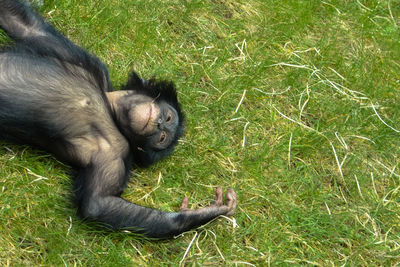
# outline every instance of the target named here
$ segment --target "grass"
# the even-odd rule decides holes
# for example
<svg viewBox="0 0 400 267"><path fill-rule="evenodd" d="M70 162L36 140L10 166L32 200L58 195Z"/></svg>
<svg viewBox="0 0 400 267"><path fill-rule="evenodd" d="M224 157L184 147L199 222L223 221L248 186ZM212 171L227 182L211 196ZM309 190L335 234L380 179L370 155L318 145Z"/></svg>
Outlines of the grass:
<svg viewBox="0 0 400 267"><path fill-rule="evenodd" d="M200 229L186 233L174 240L155 242L141 239L130 234L104 232L80 221L70 201L69 169L46 153L27 147L4 143L0 145L0 265L130 266L195 265L259 266L276 265L373 265L398 266L400 260L400 3L396 1L373 0L279 1L268 0L234 1L227 0L201 1L98 1L46 1L40 12L69 38L98 56L108 65L115 85L123 84L129 71L134 69L143 77L155 76L174 81L179 89L179 96L187 116L187 133L172 156L148 169L135 170L124 197L136 203L166 210L177 210L181 199L188 195L192 209L212 202L214 186L233 187L239 195L239 206L234 218L221 218Z"/></svg>

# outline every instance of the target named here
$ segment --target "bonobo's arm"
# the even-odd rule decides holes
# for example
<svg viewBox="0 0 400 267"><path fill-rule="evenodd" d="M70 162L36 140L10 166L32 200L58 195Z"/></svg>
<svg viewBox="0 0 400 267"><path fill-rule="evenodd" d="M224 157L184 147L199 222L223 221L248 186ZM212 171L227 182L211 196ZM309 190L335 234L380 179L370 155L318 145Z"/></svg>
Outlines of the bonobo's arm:
<svg viewBox="0 0 400 267"><path fill-rule="evenodd" d="M104 91L112 91L107 69L102 62L95 57L90 55L83 49L74 44L51 26L50 24L45 22L42 17L37 14L24 4L15 0L0 0L0 27L16 42L17 46L35 54L47 57L53 57L58 59L62 62L69 63L83 68L89 71L94 77L100 88Z"/></svg>
<svg viewBox="0 0 400 267"><path fill-rule="evenodd" d="M113 229L124 229L131 230L135 232L143 233L147 236L157 238L169 238L206 223L220 215L233 215L236 207L236 194L231 188L226 195L227 201L226 205L223 204L222 195L222 191L219 187L216 192L216 199L214 203L207 207L195 210L189 210L187 207L188 201L185 197L179 212L165 212L140 206L129 202L119 197L124 185L124 181L128 174L127 162L121 159L110 160L97 155L92 163L80 172L75 189L77 194L79 209L82 216L88 219L100 222Z"/></svg>

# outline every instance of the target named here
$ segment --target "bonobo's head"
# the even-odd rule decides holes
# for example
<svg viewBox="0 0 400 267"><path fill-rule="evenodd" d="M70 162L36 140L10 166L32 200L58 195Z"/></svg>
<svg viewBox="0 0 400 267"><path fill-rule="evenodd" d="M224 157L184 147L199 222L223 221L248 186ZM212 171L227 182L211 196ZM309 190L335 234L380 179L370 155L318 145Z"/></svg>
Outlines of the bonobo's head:
<svg viewBox="0 0 400 267"><path fill-rule="evenodd" d="M139 78L136 73L132 73L128 83L119 91L107 93L108 98L113 109L116 121L123 135L129 140L133 154L135 163L144 167L149 165L172 153L178 140L183 134L183 123L184 117L181 111L177 98L176 91L172 83L168 82L151 80L147 81Z"/></svg>

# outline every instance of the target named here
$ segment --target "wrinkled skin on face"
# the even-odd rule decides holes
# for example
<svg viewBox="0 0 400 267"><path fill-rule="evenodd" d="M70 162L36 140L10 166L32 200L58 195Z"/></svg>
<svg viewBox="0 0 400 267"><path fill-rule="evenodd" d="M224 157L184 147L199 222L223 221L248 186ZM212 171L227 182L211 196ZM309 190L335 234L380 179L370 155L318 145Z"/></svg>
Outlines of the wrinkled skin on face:
<svg viewBox="0 0 400 267"><path fill-rule="evenodd" d="M123 128L128 129L127 136L131 135L136 136L141 136L145 137L150 146L155 149L160 150L164 149L169 146L175 137L179 123L179 117L176 110L170 105L164 101L157 101L145 95L139 95L124 91L115 91L106 93L112 108Z"/></svg>
<svg viewBox="0 0 400 267"><path fill-rule="evenodd" d="M176 110L171 106L165 102L157 103L153 101L146 101L132 108L129 114L130 125L133 132L145 136L147 136L154 148L163 149L169 145L173 139L175 133L178 125L178 118Z"/></svg>

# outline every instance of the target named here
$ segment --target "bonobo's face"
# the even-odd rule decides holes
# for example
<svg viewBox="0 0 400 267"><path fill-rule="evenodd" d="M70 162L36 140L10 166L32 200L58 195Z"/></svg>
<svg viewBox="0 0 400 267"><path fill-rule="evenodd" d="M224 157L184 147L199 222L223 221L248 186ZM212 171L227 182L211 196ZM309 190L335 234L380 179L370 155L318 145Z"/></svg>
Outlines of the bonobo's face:
<svg viewBox="0 0 400 267"><path fill-rule="evenodd" d="M141 95L135 95L132 99L128 114L131 130L137 135L144 136L154 149L163 149L169 146L175 137L175 133L179 123L179 118L175 109L170 105L164 101L157 102L157 101L147 96Z"/></svg>
<svg viewBox="0 0 400 267"><path fill-rule="evenodd" d="M183 136L184 132L184 115L181 109L178 101L176 89L172 83L167 81L158 81L154 79L146 80L140 78L137 74L132 72L128 81L119 91L106 92L114 119L120 131L130 143L130 153L135 164L142 167L146 167L171 154L178 142L179 138Z"/></svg>

